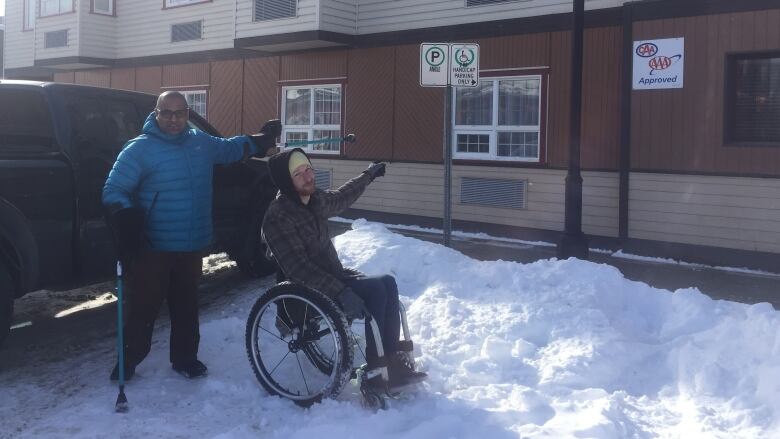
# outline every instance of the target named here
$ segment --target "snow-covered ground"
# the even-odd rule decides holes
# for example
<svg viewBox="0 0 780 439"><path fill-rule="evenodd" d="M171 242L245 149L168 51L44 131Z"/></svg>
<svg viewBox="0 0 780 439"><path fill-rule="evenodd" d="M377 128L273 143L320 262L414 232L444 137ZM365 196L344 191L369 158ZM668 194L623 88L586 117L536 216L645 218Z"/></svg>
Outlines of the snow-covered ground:
<svg viewBox="0 0 780 439"><path fill-rule="evenodd" d="M382 225L358 220L352 230L334 239L344 263L370 274L392 273L398 281L418 352L418 363L430 376L420 391L376 414L362 408L355 389L348 386L340 397L304 410L285 400L268 396L254 378L243 347L246 318L259 290L270 286L270 280L254 282L235 301L201 315L201 358L210 368L209 378L190 382L172 372L168 364L167 322L157 326L153 351L126 388L131 410L124 415L113 412L116 389L106 378L114 360L110 354L111 340L92 352L38 368L34 377L0 377L0 437L331 438L511 438L524 437L577 438L780 438L780 314L767 304L747 305L710 299L693 288L670 292L627 280L614 267L576 260L545 260L525 265L512 262L479 262L445 247L392 233Z"/></svg>

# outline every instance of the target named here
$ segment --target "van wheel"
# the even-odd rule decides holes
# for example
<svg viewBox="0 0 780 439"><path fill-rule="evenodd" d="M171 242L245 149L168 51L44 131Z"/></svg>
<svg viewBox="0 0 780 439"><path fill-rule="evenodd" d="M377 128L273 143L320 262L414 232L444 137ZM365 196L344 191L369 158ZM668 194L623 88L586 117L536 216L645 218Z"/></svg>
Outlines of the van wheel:
<svg viewBox="0 0 780 439"><path fill-rule="evenodd" d="M236 263L239 269L244 273L252 277L263 277L276 272L277 268L275 261L270 260L266 258L266 246L261 237L260 220L249 223L243 230L240 235L243 239L240 240L228 254Z"/></svg>
<svg viewBox="0 0 780 439"><path fill-rule="evenodd" d="M11 321L13 310L13 289L14 291L13 281L6 267L2 264L0 264L0 345L1 347L10 329Z"/></svg>

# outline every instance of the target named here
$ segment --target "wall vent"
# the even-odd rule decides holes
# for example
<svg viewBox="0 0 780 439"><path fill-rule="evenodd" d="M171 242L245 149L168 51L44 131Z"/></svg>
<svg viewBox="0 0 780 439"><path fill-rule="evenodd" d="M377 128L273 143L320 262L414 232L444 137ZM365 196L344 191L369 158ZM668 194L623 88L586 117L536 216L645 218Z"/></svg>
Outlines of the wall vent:
<svg viewBox="0 0 780 439"><path fill-rule="evenodd" d="M195 22L190 22L175 24L171 25L171 42L177 42L194 40L198 40L202 38L202 21L193 21Z"/></svg>
<svg viewBox="0 0 780 439"><path fill-rule="evenodd" d="M68 44L68 30L51 31L44 33L44 48L51 48L66 47Z"/></svg>
<svg viewBox="0 0 780 439"><path fill-rule="evenodd" d="M296 17L297 7L297 0L255 0L254 21L261 21L292 17Z"/></svg>
<svg viewBox="0 0 780 439"><path fill-rule="evenodd" d="M320 189L325 190L331 189L332 181L332 169L315 169L315 181L316 187Z"/></svg>
<svg viewBox="0 0 780 439"><path fill-rule="evenodd" d="M461 195L460 204L466 204L495 207L502 208L525 209L526 205L526 196L527 180L492 179L465 177L461 177Z"/></svg>

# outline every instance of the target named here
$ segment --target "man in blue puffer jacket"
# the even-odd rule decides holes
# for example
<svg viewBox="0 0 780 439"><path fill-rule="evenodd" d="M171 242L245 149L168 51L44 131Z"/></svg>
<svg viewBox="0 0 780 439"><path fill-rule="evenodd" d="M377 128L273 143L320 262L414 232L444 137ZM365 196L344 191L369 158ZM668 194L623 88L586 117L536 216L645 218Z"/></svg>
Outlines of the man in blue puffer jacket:
<svg viewBox="0 0 780 439"><path fill-rule="evenodd" d="M212 190L213 166L247 159L251 155L269 155L276 151L274 139L282 132L279 120L269 121L257 135L218 138L188 127L189 107L182 93L168 91L159 96L155 110L146 118L142 134L128 142L114 164L103 189L103 203L108 211L109 220L117 231L120 256L127 271L128 315L125 327L125 379L132 378L136 367L150 351L154 322L164 299L167 298L171 321L170 360L174 370L189 378L206 376L207 368L197 357L199 338L197 287L202 268L202 252L212 239ZM113 380L118 379L118 364L110 375Z"/></svg>

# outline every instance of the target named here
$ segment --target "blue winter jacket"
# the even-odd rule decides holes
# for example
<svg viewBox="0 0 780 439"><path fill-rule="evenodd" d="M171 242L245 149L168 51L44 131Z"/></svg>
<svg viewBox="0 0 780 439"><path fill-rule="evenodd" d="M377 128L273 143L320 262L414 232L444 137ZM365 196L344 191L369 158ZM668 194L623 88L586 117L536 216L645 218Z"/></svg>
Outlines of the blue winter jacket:
<svg viewBox="0 0 780 439"><path fill-rule="evenodd" d="M186 129L178 135L170 135L160 131L153 112L146 118L142 134L128 142L118 157L103 188L102 202L112 211L128 207L141 207L146 213L145 232L153 249L160 251L197 251L205 248L212 241L212 182L214 165L234 162L242 159L244 155L244 145L248 144L250 155L258 152L257 148L247 136L238 136L226 139L214 137L196 129Z"/></svg>

